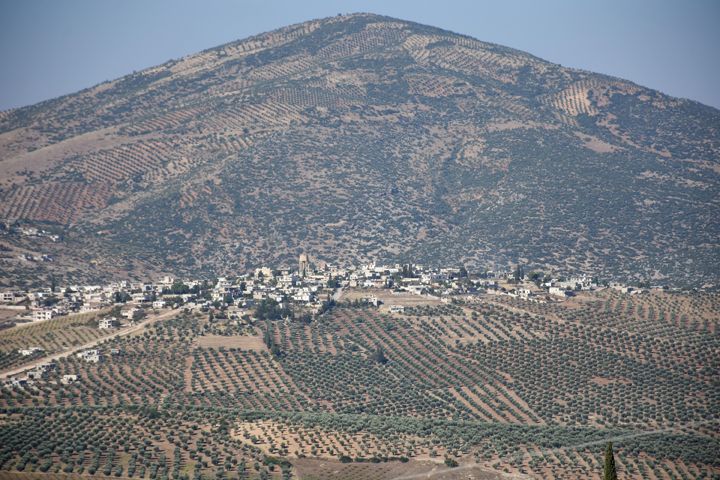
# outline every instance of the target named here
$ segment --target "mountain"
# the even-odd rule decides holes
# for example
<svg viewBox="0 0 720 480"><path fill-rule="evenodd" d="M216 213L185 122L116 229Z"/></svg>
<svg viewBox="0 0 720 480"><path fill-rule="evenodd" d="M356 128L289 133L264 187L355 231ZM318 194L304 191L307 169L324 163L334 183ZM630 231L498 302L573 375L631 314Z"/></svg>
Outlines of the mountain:
<svg viewBox="0 0 720 480"><path fill-rule="evenodd" d="M618 78L563 67L515 50L428 26L370 14L355 14L305 22L210 49L46 102L0 113L0 219L4 220L0 280L6 285L45 283L52 276L67 281L121 277L138 278L159 273L218 275L262 264L291 265L302 251L335 264L372 260L399 260L480 268L517 264L559 272L587 272L609 280L643 280L682 287L718 284L720 253L720 111L696 102L675 98ZM56 240L30 234L33 227L58 235Z"/></svg>

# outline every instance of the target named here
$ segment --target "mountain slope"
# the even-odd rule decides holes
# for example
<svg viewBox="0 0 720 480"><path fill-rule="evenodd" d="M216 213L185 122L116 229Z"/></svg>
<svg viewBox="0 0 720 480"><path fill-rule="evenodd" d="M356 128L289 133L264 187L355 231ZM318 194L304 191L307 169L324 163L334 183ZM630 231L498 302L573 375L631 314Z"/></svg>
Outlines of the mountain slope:
<svg viewBox="0 0 720 480"><path fill-rule="evenodd" d="M561 67L525 53L422 25L366 13L306 22L212 49L34 106L0 113L0 217L10 225L32 224L61 234L58 243L5 231L2 281L12 285L45 280L51 274L70 279L149 275L157 272L219 274L262 263L290 264L302 250L331 262L408 259L418 262L486 266L520 263L563 271L588 271L606 278L651 279L657 283L699 286L718 282L719 237L720 111L694 102L673 98L624 80ZM48 254L53 261L18 260L19 254Z"/></svg>

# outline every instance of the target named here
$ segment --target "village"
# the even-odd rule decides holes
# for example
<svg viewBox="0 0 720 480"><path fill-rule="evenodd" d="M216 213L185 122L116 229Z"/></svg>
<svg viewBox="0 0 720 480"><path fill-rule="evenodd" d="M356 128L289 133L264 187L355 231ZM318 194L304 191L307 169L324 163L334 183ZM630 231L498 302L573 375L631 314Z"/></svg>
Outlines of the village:
<svg viewBox="0 0 720 480"><path fill-rule="evenodd" d="M165 276L154 282L142 283L119 281L103 285L53 285L32 291L10 290L0 291L0 310L15 311L15 323L44 321L63 315L96 311L115 305L120 307L120 318L102 318L98 328L116 328L122 321L133 322L147 309L182 308L203 311L223 307L231 317L241 318L251 313L259 302L267 300L314 314L321 312L327 301L339 298L344 289L365 289L369 294L361 300L378 306L381 300L373 293L374 289L431 297L446 302L481 295L503 295L538 302L554 302L573 296L576 292L608 287L627 293L642 291L623 284L602 284L587 274L554 279L539 272L524 273L523 269L470 273L463 267L435 268L412 264L378 265L374 263L347 267L337 267L321 261L311 263L310 256L302 254L299 258L296 270L261 267L251 272L233 277L221 277L212 280L184 279Z"/></svg>
<svg viewBox="0 0 720 480"><path fill-rule="evenodd" d="M526 274L520 266L511 271L486 271L480 274L471 274L463 267L435 268L411 264L378 265L373 263L352 267L337 267L301 254L298 259L297 269L275 270L264 266L233 278L221 277L213 280L181 279L165 276L152 283L115 282L105 285L56 285L33 291L12 290L0 292L0 311L5 314L2 328L19 328L24 325L46 322L58 317L97 312L97 330L108 332L131 328L148 317L180 310L198 312L250 326L261 320L311 321L341 301L357 305L369 305L390 313L403 313L405 307L426 302L480 302L484 297L505 296L539 303L562 302L582 291L611 288L627 293L643 292L622 284L601 284L590 276L582 275L565 278L552 278L537 272ZM21 388L43 379L56 367L54 361L46 361L27 369L4 373L6 388ZM120 354L115 351L104 352L95 345L72 353L78 358L89 363L99 363L105 357ZM35 345L27 345L16 352L29 360L47 358L43 349ZM75 375L67 375L58 380L65 385L79 380Z"/></svg>
<svg viewBox="0 0 720 480"><path fill-rule="evenodd" d="M300 469L310 460L366 468L378 465L400 468L415 461L456 467L469 460L488 461L491 457L457 446L438 445L432 437L393 439L321 423L328 415L311 412L316 423L296 424L272 412L305 415L305 409L354 407L348 419L411 418L418 411L427 416L441 408L454 409L451 415L494 428L517 428L522 421L539 430L539 422L573 418L578 410L592 423L597 408L594 402L558 406L555 389L562 389L562 398L571 398L580 387L594 395L616 385L635 389L643 377L653 381L644 363L629 363L618 377L603 373L605 363L622 357L617 353L606 353L605 345L618 345L618 351L635 351L626 338L663 338L678 334L680 324L690 332L668 356L689 371L685 347L693 340L703 347L701 332L715 332L717 294L692 295L606 282L588 275L563 276L527 269L522 264L507 270L472 272L463 267L435 267L413 264L334 266L301 254L294 269L257 268L244 274L207 279L163 277L151 282L116 281L106 285L68 285L58 282L37 290L3 292L0 316L0 397L9 416L29 406L49 406L52 411L81 407L94 426L104 410L121 419L137 413L150 432L162 432L162 444L146 455L141 445L107 456L77 455L67 461L88 471L128 472L128 477L148 478L135 464L149 468L161 458L172 458L180 471L219 468L222 464L191 448L178 461L174 442L177 425L160 425L155 421L175 418L186 404L199 413L197 426L181 430L181 435L205 435L224 426L237 451L286 458ZM597 332L575 351L566 345L583 324ZM677 414L672 410L636 409L632 420ZM707 406L683 407L692 421L704 421ZM676 374L667 397L682 388L701 389ZM67 466L37 461L37 470L69 471ZM228 417L205 420L213 404ZM698 375L712 375L712 366L698 369ZM557 376L569 364L573 375ZM65 428L75 436L75 419ZM530 463L514 467L530 472ZM259 411L268 418L252 418Z"/></svg>

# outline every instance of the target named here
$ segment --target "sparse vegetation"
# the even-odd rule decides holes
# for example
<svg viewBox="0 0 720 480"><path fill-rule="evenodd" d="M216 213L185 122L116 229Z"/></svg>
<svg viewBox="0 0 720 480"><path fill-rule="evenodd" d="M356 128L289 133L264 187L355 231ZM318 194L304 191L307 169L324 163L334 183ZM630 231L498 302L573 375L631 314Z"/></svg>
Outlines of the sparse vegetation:
<svg viewBox="0 0 720 480"><path fill-rule="evenodd" d="M201 52L52 101L0 113L3 164L8 164L0 194L2 285L52 285L39 304L56 304L56 287L84 280L144 278L159 271L201 277L268 264L293 265L300 252L314 252L319 259L360 264L372 259L405 263L371 290L346 287L347 300L330 296L341 281L323 278L311 308L293 306L272 286L248 294L254 277L228 290L169 281L140 304L159 299L177 307L172 317L112 338L97 327L98 315L121 315L121 307L0 330L0 370L98 340L103 360L93 364L73 355L59 359L41 378L8 381L0 389L0 479L42 475L50 480L92 477L162 480L332 478L381 480L438 470L444 475L509 473L549 479L578 478L686 479L720 477L719 294L710 292L626 294L611 290L580 292L572 300L542 303L497 295L444 297L430 281L398 311L368 303L365 292L394 296L404 280L420 275L411 262L461 266L456 281L467 287L477 265L515 265L514 287L525 274L539 287L548 271L591 271L602 278L631 281L634 285L715 286L720 282L717 203L720 112L610 77L560 67L524 53L429 27L364 13L308 22ZM47 227L48 236L23 235L18 226ZM44 160L23 163L14 161L41 148ZM118 293L107 300L130 304L134 295ZM17 349L39 347L45 352L22 356Z"/></svg>
<svg viewBox="0 0 720 480"><path fill-rule="evenodd" d="M267 264L290 264L300 251L312 251L329 261L404 260L407 256L424 263L466 265L470 269L489 262L505 265L523 257L529 267L592 271L603 277L684 286L717 285L718 230L712 192L717 190L718 110L658 93L618 79L560 67L524 53L412 23L365 14L329 18L224 45L55 100L0 115L0 133L12 133L14 141L3 145L2 158L9 160L41 148L49 164L37 171L34 162L8 174L0 195L0 220L53 227L61 240L50 241L4 234L3 241L12 252L0 273L0 281L14 285L36 284L51 274L63 280L134 277L161 270L186 275Z"/></svg>

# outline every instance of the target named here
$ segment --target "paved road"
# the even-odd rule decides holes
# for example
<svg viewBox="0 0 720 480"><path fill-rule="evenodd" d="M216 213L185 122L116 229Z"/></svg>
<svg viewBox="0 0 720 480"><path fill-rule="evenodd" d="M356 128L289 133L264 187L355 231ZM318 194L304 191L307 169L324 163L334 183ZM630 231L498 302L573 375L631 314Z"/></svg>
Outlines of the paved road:
<svg viewBox="0 0 720 480"><path fill-rule="evenodd" d="M178 314L178 310L169 310L156 315L148 316L147 318L133 326L123 328L107 336L102 337L82 345L72 347L61 352L36 359L31 362L15 368L11 370L0 372L0 379L5 379L32 369L41 364L60 359L66 357L83 350L90 349L107 340L133 333L141 329L158 321L166 319Z"/></svg>

